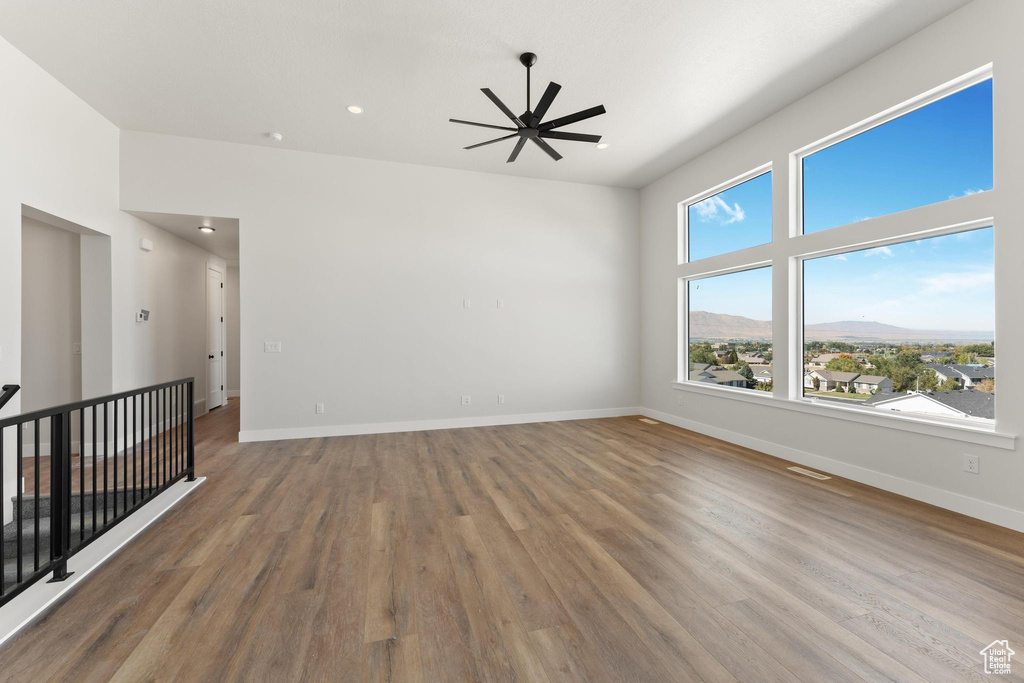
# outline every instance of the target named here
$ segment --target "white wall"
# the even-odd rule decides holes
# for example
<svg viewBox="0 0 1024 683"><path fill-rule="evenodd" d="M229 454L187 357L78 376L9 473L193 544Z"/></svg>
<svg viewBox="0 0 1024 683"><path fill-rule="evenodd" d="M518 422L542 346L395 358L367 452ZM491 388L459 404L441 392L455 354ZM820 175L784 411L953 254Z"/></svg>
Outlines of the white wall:
<svg viewBox="0 0 1024 683"><path fill-rule="evenodd" d="M995 73L996 189L968 206L983 206L995 216L997 337L1000 349L996 430L1016 436L1024 427L1024 358L1016 351L1024 347L1024 318L1020 310L1020 293L1024 288L1024 273L1016 262L1024 249L1024 208L1020 203L1024 172L1018 156L1024 142L1019 113L1024 110L1024 52L1020 48L1018 28L1024 24L1024 4L1006 0L978 0L642 190L642 401L648 410L678 424L1024 531L1024 459L1021 452L972 443L784 409L785 398L754 402L674 390L677 368L677 203L769 161L773 162L775 243L788 238L790 186L789 153L991 62ZM786 298L776 298L773 310L776 392L785 395L788 372L787 345L793 324ZM773 283L776 290L787 288L795 267L783 260L774 263ZM964 453L981 455L980 475L962 471ZM771 255L778 247L768 246L764 252Z"/></svg>
<svg viewBox="0 0 1024 683"><path fill-rule="evenodd" d="M225 284L226 333L227 337L225 354L227 366L227 391L229 397L236 397L240 395L240 323L240 297L239 266L229 264L227 270Z"/></svg>
<svg viewBox="0 0 1024 683"><path fill-rule="evenodd" d="M242 432L249 439L501 421L526 414L614 410L638 405L638 193L633 191L356 159L124 131L122 135L122 208L240 218ZM283 354L264 354L264 341L282 341ZM325 415L315 415L316 402L326 403ZM472 395L471 406L460 406L461 395Z"/></svg>
<svg viewBox="0 0 1024 683"><path fill-rule="evenodd" d="M74 353L74 344L81 342L80 235L25 217L22 223L22 337L21 394L22 410L29 411L79 400L82 392L81 353Z"/></svg>
<svg viewBox="0 0 1024 683"><path fill-rule="evenodd" d="M0 159L0 356L0 383L21 384L22 204L72 222L98 234L81 239L83 281L101 276L87 267L104 260L103 249L109 256L109 336L87 336L83 324L83 346L92 338L109 344L109 349L83 348L83 353L102 353L110 362L90 363L86 354L83 358L90 368L109 367L104 379L83 371L83 393L90 396L90 389L121 390L155 381L193 375L197 378L196 396L205 396L205 371L204 336L199 335L198 354L190 339L199 325L205 331L204 267L207 260L224 264L222 260L119 210L119 130L5 41L0 38L0 90L4 95L4 106L0 108L0 129L9 131ZM143 307L153 308L155 317L147 327L134 323L134 311ZM5 476L2 499L6 517L15 487L14 477ZM13 466L13 430L5 430L5 472ZM142 254L137 241L144 235L158 244L153 254ZM21 412L21 396L17 396L3 411L4 416ZM198 324L189 316L197 300L202 320ZM194 293L189 280L195 272L200 281ZM178 301L170 295L175 291L188 293Z"/></svg>

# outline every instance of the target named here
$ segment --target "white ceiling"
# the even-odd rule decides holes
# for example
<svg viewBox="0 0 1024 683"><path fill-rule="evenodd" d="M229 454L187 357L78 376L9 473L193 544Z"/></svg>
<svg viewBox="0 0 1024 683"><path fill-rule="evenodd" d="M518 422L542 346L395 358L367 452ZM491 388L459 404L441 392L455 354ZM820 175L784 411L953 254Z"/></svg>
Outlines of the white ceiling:
<svg viewBox="0 0 1024 683"><path fill-rule="evenodd" d="M284 133L283 148L589 183L640 187L836 77L961 6L968 0L522 0L513 4L475 0L310 0L292 1L216 0L0 0L0 34L121 128L252 144L273 144L264 135L271 130ZM460 147L493 138L484 130L448 123L449 116L504 125L503 115L478 90L488 86L518 113L525 108L525 76L516 56L527 49L540 55L534 71L534 100L550 79L564 86L548 116L559 116L603 103L609 113L566 129L605 135L606 151L584 143L556 142L565 159L556 163L531 144L514 164L505 164L513 141L464 152ZM364 115L348 114L350 103L365 107Z"/></svg>
<svg viewBox="0 0 1024 683"><path fill-rule="evenodd" d="M239 220L232 218L213 217L138 211L127 211L131 214L151 224L202 248L236 265L239 260ZM212 226L216 231L212 233L203 233L198 229L200 225Z"/></svg>

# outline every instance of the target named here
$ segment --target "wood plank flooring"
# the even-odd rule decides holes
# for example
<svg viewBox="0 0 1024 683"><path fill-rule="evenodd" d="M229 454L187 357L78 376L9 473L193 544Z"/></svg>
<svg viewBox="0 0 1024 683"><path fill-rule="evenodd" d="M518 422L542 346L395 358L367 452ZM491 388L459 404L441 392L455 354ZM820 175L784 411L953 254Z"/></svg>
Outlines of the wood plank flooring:
<svg viewBox="0 0 1024 683"><path fill-rule="evenodd" d="M4 680L665 681L983 681L980 649L997 638L1024 652L1024 535L841 479L818 481L786 471L787 462L672 427L626 418L250 444L236 444L238 401L197 421L197 465L208 481L85 582L67 600L0 650L0 675Z"/></svg>

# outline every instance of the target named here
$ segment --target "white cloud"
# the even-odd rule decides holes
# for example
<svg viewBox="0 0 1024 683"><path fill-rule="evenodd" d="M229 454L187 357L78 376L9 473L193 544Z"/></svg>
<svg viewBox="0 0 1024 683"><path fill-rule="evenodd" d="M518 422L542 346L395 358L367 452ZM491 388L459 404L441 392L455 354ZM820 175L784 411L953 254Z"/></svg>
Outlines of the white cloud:
<svg viewBox="0 0 1024 683"><path fill-rule="evenodd" d="M735 203L730 207L721 197L716 195L700 202L694 205L694 206L701 221L708 221L715 220L721 225L726 225L745 220L745 212L739 204Z"/></svg>
<svg viewBox="0 0 1024 683"><path fill-rule="evenodd" d="M842 261L846 261L848 260L846 256L842 254L838 254L833 257L835 260Z"/></svg>
<svg viewBox="0 0 1024 683"><path fill-rule="evenodd" d="M953 194L949 195L948 199L953 199L962 196L968 196L986 191L982 188L978 188L976 189L972 188L968 188L963 191L961 195Z"/></svg>
<svg viewBox="0 0 1024 683"><path fill-rule="evenodd" d="M989 270L972 273L942 273L935 276L927 277L920 280L924 287L923 294L938 294L954 292L962 292L983 287L994 285L994 271Z"/></svg>
<svg viewBox="0 0 1024 683"><path fill-rule="evenodd" d="M884 246L870 249L865 252L865 257L869 257L877 255L880 255L884 258L890 258L894 256L893 251L887 246Z"/></svg>

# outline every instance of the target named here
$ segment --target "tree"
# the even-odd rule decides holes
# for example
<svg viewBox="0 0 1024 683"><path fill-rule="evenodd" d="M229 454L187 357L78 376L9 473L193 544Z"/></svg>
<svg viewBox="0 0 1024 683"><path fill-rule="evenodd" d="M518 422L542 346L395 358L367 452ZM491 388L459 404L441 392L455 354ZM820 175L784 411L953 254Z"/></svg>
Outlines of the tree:
<svg viewBox="0 0 1024 683"><path fill-rule="evenodd" d="M815 376L812 380L813 387L815 391L819 391L820 389L820 381L819 377Z"/></svg>
<svg viewBox="0 0 1024 683"><path fill-rule="evenodd" d="M917 388L922 391L934 391L938 389L939 385L939 380L937 375L932 369L925 369L918 377Z"/></svg>
<svg viewBox="0 0 1024 683"><path fill-rule="evenodd" d="M756 383L754 379L753 371L745 361L741 361L735 365L733 369L739 374L744 377L747 383L747 388L752 388Z"/></svg>
<svg viewBox="0 0 1024 683"><path fill-rule="evenodd" d="M708 343L701 343L699 344L690 344L690 350L689 359L691 363L702 363L710 365L717 365L717 358L710 344Z"/></svg>
<svg viewBox="0 0 1024 683"><path fill-rule="evenodd" d="M995 384L994 379L989 378L982 380L975 385L975 389L982 392L989 393L995 393Z"/></svg>
<svg viewBox="0 0 1024 683"><path fill-rule="evenodd" d="M773 391L773 381L767 381L769 382L758 383L755 387L757 390L769 392Z"/></svg>
<svg viewBox="0 0 1024 683"><path fill-rule="evenodd" d="M736 364L738 361L738 356L735 348L731 348L723 361L728 364Z"/></svg>
<svg viewBox="0 0 1024 683"><path fill-rule="evenodd" d="M763 353L763 357L766 363L771 363L773 358L773 353L770 351Z"/></svg>
<svg viewBox="0 0 1024 683"><path fill-rule="evenodd" d="M837 384L835 391L835 392L840 393L844 393L844 390L842 385L841 384Z"/></svg>
<svg viewBox="0 0 1024 683"><path fill-rule="evenodd" d="M958 380L955 378L949 377L938 386L938 391L949 391L958 390L960 387Z"/></svg>
<svg viewBox="0 0 1024 683"><path fill-rule="evenodd" d="M825 368L829 370L844 372L848 372L863 373L865 369L863 365L859 363L850 355L843 354L826 362Z"/></svg>

